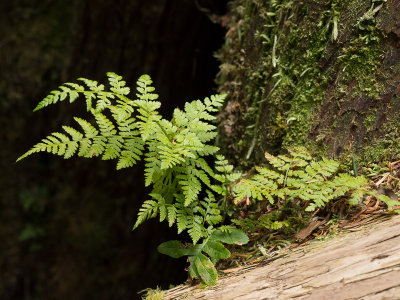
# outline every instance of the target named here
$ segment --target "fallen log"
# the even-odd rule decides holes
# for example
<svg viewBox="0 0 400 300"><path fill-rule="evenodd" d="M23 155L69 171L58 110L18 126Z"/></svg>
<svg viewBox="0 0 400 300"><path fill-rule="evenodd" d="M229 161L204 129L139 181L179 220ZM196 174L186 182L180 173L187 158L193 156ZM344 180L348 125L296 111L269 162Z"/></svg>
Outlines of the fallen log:
<svg viewBox="0 0 400 300"><path fill-rule="evenodd" d="M279 254L276 259L264 261L255 267L241 269L226 276L222 276L216 286L200 289L195 287L179 286L168 291L165 299L187 299L225 300L283 299L400 299L400 216L386 217L377 220L372 223L360 226L358 231L351 231L345 230L333 237L326 240L315 240L306 245L289 250Z"/></svg>

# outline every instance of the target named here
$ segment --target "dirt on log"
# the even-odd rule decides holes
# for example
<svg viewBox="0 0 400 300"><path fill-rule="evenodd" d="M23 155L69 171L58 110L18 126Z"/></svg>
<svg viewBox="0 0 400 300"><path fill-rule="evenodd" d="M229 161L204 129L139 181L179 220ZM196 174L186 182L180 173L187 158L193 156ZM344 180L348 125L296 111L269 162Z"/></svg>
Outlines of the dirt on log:
<svg viewBox="0 0 400 300"><path fill-rule="evenodd" d="M308 244L283 253L277 259L261 264L251 270L243 270L220 279L216 286L205 289L190 287L179 286L169 291L166 299L202 299L213 300L238 299L243 300L252 299L400 299L400 215L366 225L361 228L353 228L351 232L344 232L328 240L322 241L315 240Z"/></svg>

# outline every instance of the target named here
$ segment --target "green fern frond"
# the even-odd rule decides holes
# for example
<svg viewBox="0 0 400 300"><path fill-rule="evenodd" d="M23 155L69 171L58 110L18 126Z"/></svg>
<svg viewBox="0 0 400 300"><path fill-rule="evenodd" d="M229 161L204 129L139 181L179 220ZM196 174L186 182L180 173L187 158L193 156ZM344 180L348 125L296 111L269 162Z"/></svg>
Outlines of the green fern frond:
<svg viewBox="0 0 400 300"><path fill-rule="evenodd" d="M284 160L283 160L278 157L276 157L266 152L265 155L266 158L271 165L275 168L280 170L285 171L288 169L287 165Z"/></svg>
<svg viewBox="0 0 400 300"><path fill-rule="evenodd" d="M214 178L215 177L215 173L214 171L203 158L197 158L194 162L197 168L199 168L204 171L206 171L204 172Z"/></svg>
<svg viewBox="0 0 400 300"><path fill-rule="evenodd" d="M203 215L204 219L204 223L205 222L211 225L215 225L219 224L222 220L221 212L214 196L208 189L207 192L207 196L204 201L201 202L203 207L205 208L205 212Z"/></svg>
<svg viewBox="0 0 400 300"><path fill-rule="evenodd" d="M120 136L126 137L139 136L140 134L139 130L137 130L138 126L139 125L135 122L135 118L132 117L127 119L118 120L118 118L116 117L114 117L117 123L118 129Z"/></svg>
<svg viewBox="0 0 400 300"><path fill-rule="evenodd" d="M43 152L47 152L67 158L71 157L76 151L78 147L79 135L74 133L75 140L71 141L69 137L61 133L55 132L50 135L34 146L27 152L25 154L18 158L17 162L18 161L34 153ZM65 127L69 130L71 128Z"/></svg>
<svg viewBox="0 0 400 300"><path fill-rule="evenodd" d="M188 228L188 224L190 221L190 216L187 211L183 206L177 205L176 204L177 210L176 219L176 223L178 231L177 230L178 234L179 234Z"/></svg>
<svg viewBox="0 0 400 300"><path fill-rule="evenodd" d="M290 150L288 155L282 155L276 156L266 153L266 158L273 168L257 167L257 173L250 178L242 180L233 187L233 191L236 203L244 199L259 200L267 200L272 204L276 203L278 199L282 199L286 201L291 201L300 200L307 205L305 211L313 211L324 206L331 201L346 196L351 206L357 204L371 191L366 178L362 176L354 177L349 174L337 174L339 167L339 163L333 160L323 159L319 161L313 160L308 152L303 148L297 148L294 150Z"/></svg>
<svg viewBox="0 0 400 300"><path fill-rule="evenodd" d="M182 154L184 154L179 150L181 149L177 149L178 147L169 146L163 145L158 146L159 152L159 158L161 161L161 169L167 169L175 166L185 162L185 159Z"/></svg>
<svg viewBox="0 0 400 300"><path fill-rule="evenodd" d="M137 219L135 224L134 225L133 230L137 228L140 224L144 222L144 221L155 217L158 211L158 205L156 201L152 200L146 200L143 204L139 211Z"/></svg>
<svg viewBox="0 0 400 300"><path fill-rule="evenodd" d="M208 187L212 186L211 185L211 183L210 179L204 171L200 169L200 170L193 167L192 171L193 175L194 175L199 179Z"/></svg>
<svg viewBox="0 0 400 300"><path fill-rule="evenodd" d="M184 204L184 206L188 206L195 201L196 201L201 190L201 183L193 173L190 166L187 169L187 173L185 174L180 174L176 176L178 180L180 186L185 199Z"/></svg>
<svg viewBox="0 0 400 300"><path fill-rule="evenodd" d="M292 149L288 149L288 151L293 158L300 159L304 161L310 161L312 160L312 156L310 154L306 149L307 148L301 147L295 147Z"/></svg>
<svg viewBox="0 0 400 300"><path fill-rule="evenodd" d="M117 164L117 169L119 170L124 168L131 167L136 164L136 162L140 160L143 153L144 148L144 144L142 140L139 138L127 138L129 139L125 139L125 142L123 146L124 150L120 152L120 157Z"/></svg>
<svg viewBox="0 0 400 300"><path fill-rule="evenodd" d="M157 182L157 176L155 176L161 172L161 163L158 159L157 154L154 150L150 152L146 153L145 164L145 186L150 186L152 183Z"/></svg>
<svg viewBox="0 0 400 300"><path fill-rule="evenodd" d="M117 134L117 132L114 125L104 114L100 113L95 113L94 111L93 115L94 114L97 124L98 125L102 136L112 136Z"/></svg>
<svg viewBox="0 0 400 300"><path fill-rule="evenodd" d="M111 86L110 90L116 94L122 95L125 96L129 94L130 93L130 89L129 87L125 87L126 83L126 82L122 80L122 76L120 76L112 72L108 72L107 75L109 82L110 86Z"/></svg>
<svg viewBox="0 0 400 300"><path fill-rule="evenodd" d="M94 100L97 100L96 105L96 112L101 112L108 106L112 104L111 98L112 100L117 96L120 100L120 105L128 100L126 97L130 91L129 87L125 87L125 81L121 81L122 77L114 73L110 72L107 75L109 80L111 92L104 91L105 87L101 84L99 85L97 81L90 80L85 78L78 78L78 80L83 82L87 86L89 90L86 90L84 86L74 83L69 82L64 84L59 87L59 90L54 90L39 103L34 110L35 111L64 100L68 98L70 103L74 102L79 96L79 94L83 94L86 100L86 107L89 112L93 107Z"/></svg>
<svg viewBox="0 0 400 300"><path fill-rule="evenodd" d="M189 119L187 118L185 113L180 110L181 109L176 108L174 111L173 116L173 123L177 125L179 127L185 127L188 125L189 121Z"/></svg>
<svg viewBox="0 0 400 300"><path fill-rule="evenodd" d="M220 148L209 144L217 135L217 127L210 122L217 120L214 113L223 105L226 95L215 95L202 101L196 100L186 104L183 110L175 109L172 120L168 121L158 113L161 106L149 75L143 75L137 80L136 99L128 99L130 91L122 77L114 73L107 73L109 89L96 81L84 78L77 79L83 84L65 83L40 102L35 110L67 99L73 103L81 94L86 102L86 108L95 120L90 122L84 118L77 117L73 118L80 126L79 130L69 126L62 126L64 132L52 133L21 156L20 160L34 153L47 152L68 158L74 155L87 158L98 157L104 160L116 159L118 169L131 167L144 156L145 164L145 186L152 186L152 199L144 202L139 212L134 228L149 218L159 215L160 221L166 220L170 226L176 223L179 233L186 230L192 238L194 243L208 234L208 229L222 221L222 217L213 193L226 197L229 183L238 178L238 174L233 172L233 167L228 164L217 161L214 169L204 158L215 154ZM203 189L207 190L206 199L198 199Z"/></svg>
<svg viewBox="0 0 400 300"><path fill-rule="evenodd" d="M110 100L115 98L113 94L109 93L99 93L97 97L97 101L95 110L94 111L95 113L99 113L101 112L109 106L111 106L112 102L112 100Z"/></svg>
<svg viewBox="0 0 400 300"><path fill-rule="evenodd" d="M218 94L216 95L211 95L210 100L211 98L211 105L215 107L217 110L212 110L213 112L218 111L218 107L219 108L222 107L227 96L226 94ZM206 105L208 101L207 102L208 97L207 99L206 97L205 101ZM209 111L211 111L211 110L210 108Z"/></svg>
<svg viewBox="0 0 400 300"><path fill-rule="evenodd" d="M79 95L78 93L84 91L84 87L76 84L70 83L66 83L58 88L61 90L55 90L51 91L49 95L47 96L35 107L34 112L55 103L63 101L68 98L69 98L70 103L74 102L78 97ZM76 89L74 90L67 86L69 85Z"/></svg>
<svg viewBox="0 0 400 300"><path fill-rule="evenodd" d="M160 222L167 221L169 226L177 224L178 234L186 230L193 242L189 249L182 249L179 242L166 243L161 249L175 257L190 253L190 273L200 278L207 284L215 284L218 275L212 262L228 257L231 253L221 243L245 243L249 240L244 234L234 229L220 230L213 227L222 222L222 216L214 194L224 195L226 201L229 184L238 178L238 173L232 173L233 169L222 156L216 163L215 169L206 162L205 157L216 154L219 148L209 144L217 135L216 126L210 122L216 120L215 112L222 106L226 95L215 95L202 101L196 100L186 104L183 111L175 109L171 122L163 118L158 111L161 106L149 75L143 75L137 80L136 99L128 99L130 91L122 77L110 71L107 75L110 91L106 91L105 86L95 81L84 78L77 79L84 85L67 82L51 93L37 105L36 110L67 99L73 103L81 93L85 98L87 111L91 113L95 123L82 118L74 117L81 129L66 126L62 127L65 133L59 132L52 133L20 157L18 161L36 152L48 152L69 158L75 155L88 158L100 157L104 160L117 159L117 169L131 167L144 156L145 164L145 186L151 186L150 200L145 201L140 209L133 230L148 219L158 217ZM208 195L203 199L199 199L202 189ZM178 250L178 254L170 251L171 247ZM204 237L203 243L196 245Z"/></svg>
<svg viewBox="0 0 400 300"><path fill-rule="evenodd" d="M107 142L102 158L104 160L108 160L115 159L119 157L120 157L122 146L123 148L124 141L123 137L119 136L110 136L107 138Z"/></svg>
<svg viewBox="0 0 400 300"><path fill-rule="evenodd" d="M62 126L63 129L71 136L74 141L79 141L83 138L83 134L78 131L75 129L71 127L67 126Z"/></svg>
<svg viewBox="0 0 400 300"><path fill-rule="evenodd" d="M80 125L84 132L85 136L85 137L90 138L96 137L98 134L99 133L95 127L91 124L85 120L77 117L75 117L74 120Z"/></svg>
<svg viewBox="0 0 400 300"><path fill-rule="evenodd" d="M373 194L377 199L385 203L390 211L392 211L395 206L400 206L400 204L398 200L391 199L391 198L383 194L379 194L375 191L374 190ZM398 209L397 212L398 213L399 213Z"/></svg>
<svg viewBox="0 0 400 300"><path fill-rule="evenodd" d="M90 80L85 78L79 78L77 79L83 82L87 85L90 90L96 93L99 93L104 91L104 85L102 84L99 85L97 81ZM81 87L80 90L83 90ZM76 86L75 87L76 89Z"/></svg>
<svg viewBox="0 0 400 300"><path fill-rule="evenodd" d="M158 99L158 95L154 93L151 93L156 89L150 85L153 83L149 75L143 75L138 79L137 84L137 88L138 94L136 94L139 99L144 100L154 100Z"/></svg>
<svg viewBox="0 0 400 300"><path fill-rule="evenodd" d="M189 216L188 233L191 238L193 242L193 244L195 244L203 237L207 235L207 231L206 233L203 224L203 219L202 217L198 215L193 215L195 216Z"/></svg>
<svg viewBox="0 0 400 300"><path fill-rule="evenodd" d="M175 206L168 206L167 209L167 218L169 227L173 227L171 226L176 222L177 214L177 210Z"/></svg>
<svg viewBox="0 0 400 300"><path fill-rule="evenodd" d="M196 151L200 156L207 156L212 155L218 152L220 149L219 147L208 145L203 145L205 146L201 148Z"/></svg>

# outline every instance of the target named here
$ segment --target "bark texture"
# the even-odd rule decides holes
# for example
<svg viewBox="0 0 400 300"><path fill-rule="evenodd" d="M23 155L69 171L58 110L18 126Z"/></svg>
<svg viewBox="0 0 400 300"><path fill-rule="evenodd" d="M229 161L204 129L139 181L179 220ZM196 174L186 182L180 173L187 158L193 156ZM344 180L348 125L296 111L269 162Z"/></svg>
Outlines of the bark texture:
<svg viewBox="0 0 400 300"><path fill-rule="evenodd" d="M230 155L240 163L244 158L251 159L250 164L263 162L264 151L277 152L283 147L306 145L317 153L348 157L354 156L361 162L398 158L400 143L399 115L400 103L400 45L399 24L400 0L376 1L352 0L254 1L236 0L231 3L225 47L219 52L222 62L218 80L221 90L229 95L225 111L221 116L222 121L221 132L223 137L220 141Z"/></svg>
<svg viewBox="0 0 400 300"><path fill-rule="evenodd" d="M169 291L167 299L203 299L212 300L281 299L400 299L400 215L357 229L360 231L344 233L325 241L313 241L308 245L280 254L277 259L263 263L253 269L241 271L236 274L220 279L216 286L205 290L189 288L178 287Z"/></svg>

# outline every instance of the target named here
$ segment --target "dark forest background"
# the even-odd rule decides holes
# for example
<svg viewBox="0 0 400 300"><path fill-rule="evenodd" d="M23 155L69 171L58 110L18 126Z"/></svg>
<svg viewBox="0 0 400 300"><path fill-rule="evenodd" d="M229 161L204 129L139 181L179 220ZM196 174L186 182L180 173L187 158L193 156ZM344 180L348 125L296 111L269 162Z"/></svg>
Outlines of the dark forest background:
<svg viewBox="0 0 400 300"><path fill-rule="evenodd" d="M225 31L220 25L212 22L209 15L224 15L227 1L163 0L140 1L118 0L6 0L0 2L0 242L0 299L138 299L138 291L145 288L181 283L187 276L184 271L186 261L177 262L156 252L158 244L174 237L173 230L150 221L136 231L131 231L140 204L146 199L141 166L120 171L115 171L115 162L92 159L64 159L44 154L34 156L15 165L16 158L47 134L71 122L72 116L84 114L83 102L77 101L73 104L55 105L36 113L31 113L37 103L60 84L81 77L102 81L109 70L123 76L132 89L138 77L145 73L151 75L163 103L164 114L169 115L175 106L182 106L185 101L201 98L216 92L214 79L219 67L213 53L222 45Z"/></svg>

